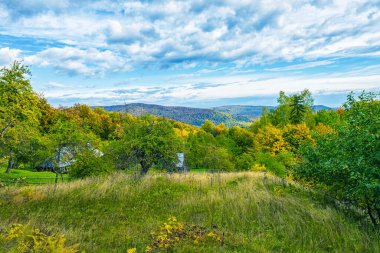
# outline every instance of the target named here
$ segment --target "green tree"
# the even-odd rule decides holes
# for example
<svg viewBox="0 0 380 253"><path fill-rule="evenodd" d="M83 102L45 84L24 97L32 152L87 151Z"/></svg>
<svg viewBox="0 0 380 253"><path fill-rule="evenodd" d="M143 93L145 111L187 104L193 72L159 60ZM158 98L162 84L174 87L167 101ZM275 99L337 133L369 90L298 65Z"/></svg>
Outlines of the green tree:
<svg viewBox="0 0 380 253"><path fill-rule="evenodd" d="M276 126L280 126L282 127L287 125L290 123L297 124L301 122L307 121L308 125L312 125L311 119L312 113L313 99L311 94L309 90L306 89L301 92L288 96L282 91L281 91L277 100L278 104L277 109L270 111L268 115L271 123Z"/></svg>
<svg viewBox="0 0 380 253"><path fill-rule="evenodd" d="M239 155L245 152L249 149L253 148L254 144L254 141L253 134L246 129L238 126L234 126L229 129L228 133L228 137L234 141L241 151L235 155Z"/></svg>
<svg viewBox="0 0 380 253"><path fill-rule="evenodd" d="M15 155L21 150L21 144L25 144L30 137L25 131L37 126L39 113L37 105L38 103L38 96L33 91L28 76L30 73L27 67L18 62L14 62L10 67L5 67L0 70L0 149L0 153L8 156L8 161L7 172L8 174L15 163Z"/></svg>
<svg viewBox="0 0 380 253"><path fill-rule="evenodd" d="M63 119L59 119L56 123L51 129L49 134L50 146L50 153L53 158L53 170L56 174L56 183L58 180L59 174L63 174L65 167L71 165L75 161L75 157L88 149L92 149L97 147L96 143L97 141L96 137L92 133L86 132L73 122L68 120Z"/></svg>
<svg viewBox="0 0 380 253"><path fill-rule="evenodd" d="M38 119L38 107L36 106L38 102L38 96L34 93L28 77L31 73L27 67L16 61L10 67L1 69L0 72L0 138L3 138L4 134L11 128L24 121L29 121L37 123Z"/></svg>
<svg viewBox="0 0 380 253"><path fill-rule="evenodd" d="M257 134L257 133L259 129L264 127L267 125L272 124L269 112L268 111L267 107L263 107L262 112L262 113L261 117L256 120L249 126L249 130L255 134Z"/></svg>
<svg viewBox="0 0 380 253"><path fill-rule="evenodd" d="M201 130L196 133L189 136L187 143L186 153L187 155L187 163L189 167L194 168L202 168L214 171L230 171L234 170L233 157L231 152L229 149L236 150L236 145L234 141L226 137L226 135L218 135L216 138L210 133Z"/></svg>
<svg viewBox="0 0 380 253"><path fill-rule="evenodd" d="M115 141L111 147L111 153L113 153L117 168L124 169L139 165L141 169L140 171L142 175L146 174L152 166L158 166L170 171L174 169L177 161L177 157L176 153L181 152L182 150L180 137L177 136L172 125L168 121L148 115L128 122L124 126L124 134L120 141Z"/></svg>
<svg viewBox="0 0 380 253"><path fill-rule="evenodd" d="M296 124L298 124L305 120L304 119L306 111L305 101L301 95L296 94L291 97L291 101L290 108L291 106L290 117L291 123Z"/></svg>
<svg viewBox="0 0 380 253"><path fill-rule="evenodd" d="M317 187L321 187L327 189L339 199L362 208L366 210L371 221L376 225L380 224L380 125L380 101L376 99L376 95L369 93L362 93L357 101L352 94L348 96L347 102L345 104L344 123L334 132L324 134L318 137L316 146L310 145L302 148L303 162L295 171L297 176L312 183Z"/></svg>
<svg viewBox="0 0 380 253"><path fill-rule="evenodd" d="M216 127L214 123L209 120L206 120L202 126L199 128L208 133L210 133L215 136L216 134L216 129L215 129Z"/></svg>
<svg viewBox="0 0 380 253"><path fill-rule="evenodd" d="M332 110L321 110L317 112L316 113L314 117L316 125L317 125L320 123L336 128L340 127L341 122L342 124L342 119L336 111Z"/></svg>
<svg viewBox="0 0 380 253"><path fill-rule="evenodd" d="M8 162L6 170L6 173L10 173L11 169L15 167L20 160L21 157L25 156L33 139L38 133L36 133L36 129L32 127L25 123L20 123L8 129L3 135L1 146L1 151L4 155L8 156Z"/></svg>
<svg viewBox="0 0 380 253"><path fill-rule="evenodd" d="M306 125L305 123L300 123L302 124L289 125L284 128L283 133L283 137L286 142L287 142L288 146L288 150L296 154L297 154L301 145L308 144L312 144L315 142L312 138L310 130Z"/></svg>
<svg viewBox="0 0 380 253"><path fill-rule="evenodd" d="M237 157L236 158L236 166L237 170L247 170L251 169L255 161L253 155L249 153L244 153Z"/></svg>
<svg viewBox="0 0 380 253"><path fill-rule="evenodd" d="M14 139L11 139L10 148L13 152L9 154L13 159L12 164L8 163L8 167L9 169L15 165L23 165L24 168L35 169L39 165L49 156L48 147L49 142L47 138L40 133L38 128L27 126L29 125L23 125L21 124L9 131L17 131L17 133L11 135Z"/></svg>
<svg viewBox="0 0 380 253"><path fill-rule="evenodd" d="M113 166L110 160L105 157L102 152L97 149L92 148L88 148L83 150L83 151L76 155L74 164L70 168L69 173L71 177L76 178L82 178L90 176L96 176L107 173L111 172L113 170Z"/></svg>
<svg viewBox="0 0 380 253"><path fill-rule="evenodd" d="M280 91L278 99L277 98L278 105L276 109L269 112L268 115L269 122L275 126L284 126L290 123L290 101L291 103L290 97L286 95L284 91Z"/></svg>

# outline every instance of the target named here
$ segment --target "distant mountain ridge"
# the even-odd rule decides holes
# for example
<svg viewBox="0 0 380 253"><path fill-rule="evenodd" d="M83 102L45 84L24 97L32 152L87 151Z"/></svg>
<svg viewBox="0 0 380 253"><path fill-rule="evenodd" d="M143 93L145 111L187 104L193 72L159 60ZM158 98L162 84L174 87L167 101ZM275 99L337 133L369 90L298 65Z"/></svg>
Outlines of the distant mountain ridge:
<svg viewBox="0 0 380 253"><path fill-rule="evenodd" d="M215 124L225 123L228 126L239 125L243 125L248 123L252 121L248 117L229 114L212 109L196 108L176 106L165 106L153 104L135 103L130 104L107 106L101 107L108 111L124 112L130 114L134 116L139 116L147 114L151 114L157 116L161 116L185 123L190 124L196 126L201 126L207 119L211 121Z"/></svg>
<svg viewBox="0 0 380 253"><path fill-rule="evenodd" d="M247 117L251 119L254 119L259 117L262 115L262 111L264 107L266 107L268 111L270 111L276 109L276 106L259 106L241 105L226 105L228 106L223 106L213 107L212 109L217 111L222 112L233 115ZM334 109L323 105L314 105L313 108L314 111L325 110Z"/></svg>
<svg viewBox="0 0 380 253"><path fill-rule="evenodd" d="M259 106L239 105L220 106L211 108L197 108L178 106L165 106L153 104L137 103L130 103L132 104L105 106L100 106L108 111L121 112L128 113L134 116L139 116L147 114L151 114L156 116L160 116L196 126L200 126L207 120L209 120L216 124L224 123L228 127L236 125L247 125L255 119L261 116L262 110L265 107L269 110L272 110L276 108L275 106ZM324 109L332 109L322 105L317 105L312 108L316 111Z"/></svg>

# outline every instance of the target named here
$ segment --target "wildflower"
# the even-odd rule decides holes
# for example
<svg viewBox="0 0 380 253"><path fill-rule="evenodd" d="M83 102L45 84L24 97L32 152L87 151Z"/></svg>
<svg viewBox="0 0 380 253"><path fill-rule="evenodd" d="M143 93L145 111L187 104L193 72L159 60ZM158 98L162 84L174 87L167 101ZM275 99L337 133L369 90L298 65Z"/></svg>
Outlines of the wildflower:
<svg viewBox="0 0 380 253"><path fill-rule="evenodd" d="M137 249L135 248L131 248L127 250L127 253L136 253L137 251Z"/></svg>

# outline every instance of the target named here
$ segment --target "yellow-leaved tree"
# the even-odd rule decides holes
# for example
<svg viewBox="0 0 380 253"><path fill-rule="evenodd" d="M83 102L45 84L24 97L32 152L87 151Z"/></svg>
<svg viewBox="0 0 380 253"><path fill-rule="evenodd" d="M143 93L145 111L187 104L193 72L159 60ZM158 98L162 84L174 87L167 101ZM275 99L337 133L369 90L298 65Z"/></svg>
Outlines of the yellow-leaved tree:
<svg viewBox="0 0 380 253"><path fill-rule="evenodd" d="M255 135L255 146L258 151L270 152L273 156L281 152L289 150L288 149L288 145L284 138L283 138L281 129L277 128L270 124L258 130L260 131Z"/></svg>

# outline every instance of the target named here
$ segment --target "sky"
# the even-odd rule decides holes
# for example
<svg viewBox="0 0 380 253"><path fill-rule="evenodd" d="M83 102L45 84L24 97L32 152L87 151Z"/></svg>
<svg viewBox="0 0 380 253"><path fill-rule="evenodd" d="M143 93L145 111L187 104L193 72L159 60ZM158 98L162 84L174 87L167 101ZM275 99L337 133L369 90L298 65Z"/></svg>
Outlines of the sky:
<svg viewBox="0 0 380 253"><path fill-rule="evenodd" d="M79 102L94 105L113 105L139 102L166 105L175 105L197 107L209 107L234 104L249 105L275 105L278 93L282 90L290 94L308 88L314 95L315 103L334 107L342 104L350 91L380 91L380 0L365 1L347 0L290 0L286 1L270 0L224 0L150 1L62 0L58 1L42 0L0 0L0 66L7 66L15 60L22 60L32 71L31 81L33 88L44 95L52 105L69 106Z"/></svg>

